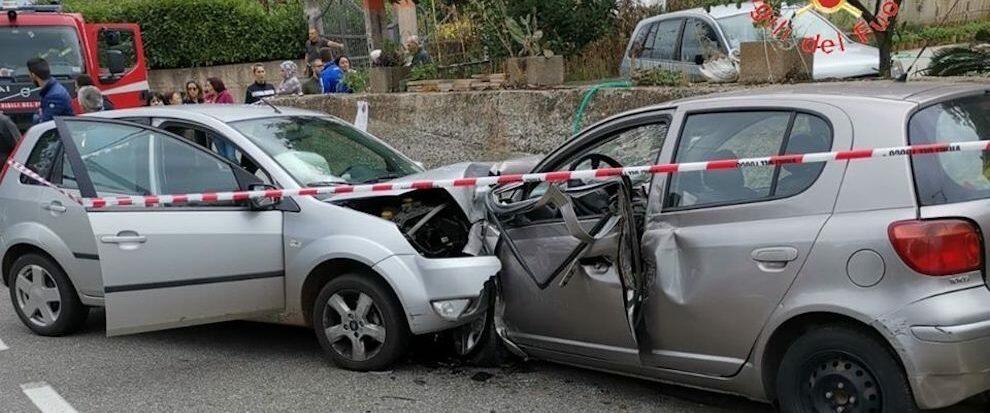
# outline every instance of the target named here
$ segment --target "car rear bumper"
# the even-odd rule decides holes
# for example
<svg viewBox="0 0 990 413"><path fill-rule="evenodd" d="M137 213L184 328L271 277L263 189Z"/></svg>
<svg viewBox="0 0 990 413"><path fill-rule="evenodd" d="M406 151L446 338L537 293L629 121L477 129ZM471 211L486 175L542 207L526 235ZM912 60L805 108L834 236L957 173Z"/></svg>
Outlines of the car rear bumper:
<svg viewBox="0 0 990 413"><path fill-rule="evenodd" d="M990 290L984 285L918 301L878 321L886 332L903 360L916 400L922 409L931 409L949 406L986 391L990 390Z"/></svg>
<svg viewBox="0 0 990 413"><path fill-rule="evenodd" d="M436 259L428 259L418 255L397 255L384 260L375 266L375 270L390 282L406 312L411 332L415 334L425 334L444 330L464 324L485 313L487 300L483 298L486 282L495 276L502 266L496 257L475 257Z"/></svg>

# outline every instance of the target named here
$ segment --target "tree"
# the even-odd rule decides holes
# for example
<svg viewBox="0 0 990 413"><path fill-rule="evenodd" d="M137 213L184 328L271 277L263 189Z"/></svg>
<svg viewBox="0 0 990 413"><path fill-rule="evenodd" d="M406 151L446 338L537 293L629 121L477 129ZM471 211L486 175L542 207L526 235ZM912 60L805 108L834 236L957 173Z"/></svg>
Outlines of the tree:
<svg viewBox="0 0 990 413"><path fill-rule="evenodd" d="M306 16L309 28L313 28L317 29L318 33L324 33L321 14L323 5L321 0L303 0L303 4L304 12Z"/></svg>
<svg viewBox="0 0 990 413"><path fill-rule="evenodd" d="M875 6L872 11L860 0L846 0L848 4L861 11L863 18L867 25L873 29L876 40L876 44L880 51L880 76L891 78L892 60L893 38L895 34L896 23L898 12L903 1L901 0L875 0Z"/></svg>

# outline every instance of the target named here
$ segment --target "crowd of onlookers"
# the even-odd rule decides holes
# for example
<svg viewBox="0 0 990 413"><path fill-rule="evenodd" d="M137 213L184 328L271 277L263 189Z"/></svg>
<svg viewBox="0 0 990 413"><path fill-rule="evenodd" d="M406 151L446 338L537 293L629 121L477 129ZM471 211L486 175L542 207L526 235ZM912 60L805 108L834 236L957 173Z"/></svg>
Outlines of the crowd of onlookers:
<svg viewBox="0 0 990 413"><path fill-rule="evenodd" d="M288 95L306 95L344 93L354 93L347 75L354 73L350 59L343 53L344 45L322 36L314 29L310 29L306 45L305 72L300 80L298 64L292 61L282 62L279 67L281 80L277 86L268 83L265 65L256 64L251 67L254 82L246 89L243 103L252 104L273 96ZM72 96L66 88L52 77L48 62L41 58L35 58L27 62L29 75L39 90L41 97L40 108L34 119L34 123L48 121L57 116L72 116L76 114L72 104ZM165 93L148 91L142 96L146 106L193 104L232 104L236 101L221 79L212 76L202 83L192 80L186 82L184 89ZM77 99L83 112L87 113L115 109L114 104L95 86L92 78L86 74L80 74L75 80ZM0 159L4 159L19 137L19 132L9 118L0 113ZM406 65L411 66L431 63L431 58L415 36L410 36L404 43L406 54ZM370 53L371 63L375 65L381 54L380 49Z"/></svg>
<svg viewBox="0 0 990 413"><path fill-rule="evenodd" d="M266 67L261 64L254 64L251 69L254 82L246 89L243 103L252 104L268 97L290 95L308 95L342 93L354 93L346 77L354 72L349 57L343 54L344 45L322 36L314 29L310 29L306 43L305 69L300 79L298 63L291 61L284 61L279 65L281 79L277 86L268 82ZM207 103L212 104L235 104L235 99L229 92L221 79L211 76L202 85L193 79L187 82L183 90L163 93L159 92L147 92L144 101L147 106ZM410 36L405 42L408 66L431 63L431 57L421 46L416 36ZM102 106L96 104L101 99L96 95L99 91L94 88L85 92L92 105L92 110L108 110L106 103ZM380 55L380 51L373 51L371 55L372 63Z"/></svg>

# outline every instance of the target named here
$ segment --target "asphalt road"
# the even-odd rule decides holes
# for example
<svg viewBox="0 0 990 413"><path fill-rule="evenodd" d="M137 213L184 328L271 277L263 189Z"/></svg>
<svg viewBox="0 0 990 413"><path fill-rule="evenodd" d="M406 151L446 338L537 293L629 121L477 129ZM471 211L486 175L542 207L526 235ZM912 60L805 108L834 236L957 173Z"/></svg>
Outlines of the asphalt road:
<svg viewBox="0 0 990 413"><path fill-rule="evenodd" d="M94 309L86 329L76 335L59 338L37 337L21 324L12 310L7 289L0 287L0 412L29 412L38 410L29 395L51 401L60 399L80 412L159 411L329 411L333 412L426 411L490 412L499 411L556 412L644 411L668 413L744 413L769 411L769 407L739 399L596 372L532 361L500 369L481 369L454 365L430 343L419 342L409 360L387 373L356 373L338 369L327 363L313 334L307 329L248 322L235 322L114 338L105 337L104 313ZM981 411L974 407L960 407L950 413L965 413Z"/></svg>

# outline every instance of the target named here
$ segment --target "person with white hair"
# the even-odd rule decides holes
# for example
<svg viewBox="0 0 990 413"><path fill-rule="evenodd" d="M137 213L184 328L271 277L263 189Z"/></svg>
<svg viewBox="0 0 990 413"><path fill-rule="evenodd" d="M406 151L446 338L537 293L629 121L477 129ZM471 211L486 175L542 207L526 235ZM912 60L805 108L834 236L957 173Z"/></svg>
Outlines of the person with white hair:
<svg viewBox="0 0 990 413"><path fill-rule="evenodd" d="M283 61L280 65L282 80L277 89L277 93L279 96L288 95L302 95L302 85L297 76L298 67L297 64L291 61Z"/></svg>
<svg viewBox="0 0 990 413"><path fill-rule="evenodd" d="M406 66L417 66L432 63L432 59L421 43L417 35L412 35L407 37L404 43L407 54L407 61Z"/></svg>
<svg viewBox="0 0 990 413"><path fill-rule="evenodd" d="M84 86L79 88L77 94L79 103L84 113L89 113L103 111L104 109L104 99L102 94L99 89L94 86Z"/></svg>

